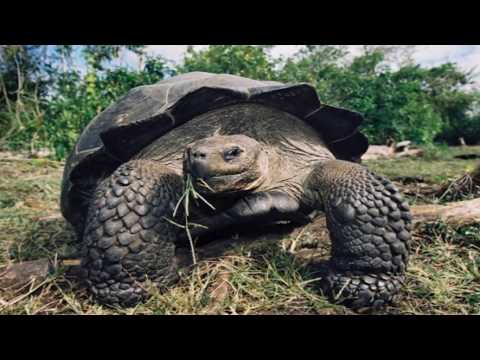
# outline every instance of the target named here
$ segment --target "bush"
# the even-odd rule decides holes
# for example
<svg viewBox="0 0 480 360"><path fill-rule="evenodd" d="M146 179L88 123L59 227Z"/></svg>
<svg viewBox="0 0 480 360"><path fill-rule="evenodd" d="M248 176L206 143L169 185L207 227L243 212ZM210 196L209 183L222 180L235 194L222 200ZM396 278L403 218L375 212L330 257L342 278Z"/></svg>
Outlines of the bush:
<svg viewBox="0 0 480 360"><path fill-rule="evenodd" d="M435 140L438 141L443 141L453 145L459 145L459 139L463 138L467 144L475 145L480 143L480 114L475 116L465 116L462 121L458 121L451 123L445 124L442 132L438 136Z"/></svg>

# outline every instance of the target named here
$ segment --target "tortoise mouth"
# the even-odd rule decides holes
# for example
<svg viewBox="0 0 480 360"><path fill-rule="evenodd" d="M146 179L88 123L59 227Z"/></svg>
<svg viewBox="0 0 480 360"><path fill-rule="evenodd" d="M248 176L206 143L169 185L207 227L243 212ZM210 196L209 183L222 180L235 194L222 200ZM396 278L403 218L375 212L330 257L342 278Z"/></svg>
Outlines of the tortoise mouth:
<svg viewBox="0 0 480 360"><path fill-rule="evenodd" d="M233 174L215 175L216 176L201 177L195 176L190 173L188 173L192 178L192 183L197 191L205 195L223 195L243 193L252 191L259 187L263 183L264 179L263 177L253 177L250 171L247 170Z"/></svg>
<svg viewBox="0 0 480 360"><path fill-rule="evenodd" d="M192 178L192 182L198 192L213 194L220 192L224 193L229 192L238 192L242 190L232 189L230 191L222 190L227 184L230 185L240 182L239 181L246 172L244 171L233 174L228 174L202 177L189 173Z"/></svg>

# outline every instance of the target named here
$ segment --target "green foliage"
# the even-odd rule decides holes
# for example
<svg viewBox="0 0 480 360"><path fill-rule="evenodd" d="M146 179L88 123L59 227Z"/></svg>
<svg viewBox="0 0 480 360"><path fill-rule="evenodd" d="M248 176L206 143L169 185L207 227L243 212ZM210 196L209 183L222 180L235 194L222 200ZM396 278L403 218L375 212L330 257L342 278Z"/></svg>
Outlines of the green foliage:
<svg viewBox="0 0 480 360"><path fill-rule="evenodd" d="M104 69L104 63L112 60L118 57L122 50L128 50L133 52L139 55L143 54L144 45L85 45L83 49L84 56L89 66L98 71Z"/></svg>
<svg viewBox="0 0 480 360"><path fill-rule="evenodd" d="M346 105L364 114L366 119L364 128L371 141L377 143L385 143L389 139L401 140L408 139L420 144L431 143L441 128L441 118L430 103L421 88L421 84L417 82L405 81L401 75L387 71L377 76L369 76L360 80L360 87L365 95L361 94L346 101Z"/></svg>
<svg viewBox="0 0 480 360"><path fill-rule="evenodd" d="M350 62L345 61L346 53L340 48L328 45L314 47L310 46L297 57L288 60L281 71L280 78L285 81L301 81L311 83L318 91L321 101L358 111L365 116L364 131L372 143L384 143L391 139L398 141L408 139L420 144L431 144L435 139L447 140L444 134L449 130L454 138L462 131L473 128L469 123L475 121L467 115L476 97L461 88L469 82L468 74L462 73L454 64L447 64L430 69L424 69L414 65L405 65L394 71L385 62L385 54L381 48L365 52ZM473 142L480 139L476 132L467 139Z"/></svg>
<svg viewBox="0 0 480 360"><path fill-rule="evenodd" d="M278 72L278 80L288 83L302 82L312 84L316 89L322 102L334 105L338 105L339 99L335 93L337 87L342 87L341 83L337 83L333 80L336 78L341 82L346 80L342 76L342 70L340 64L344 62L347 52L344 46L320 45L308 45L294 56L285 60Z"/></svg>
<svg viewBox="0 0 480 360"><path fill-rule="evenodd" d="M264 46L242 45L210 45L206 50L195 51L193 47L189 47L183 64L177 69L181 73L196 71L201 71L215 73L224 73L254 78L261 80L270 80L274 78L274 64L269 58L267 52L268 49Z"/></svg>
<svg viewBox="0 0 480 360"><path fill-rule="evenodd" d="M458 144L458 137L464 137L469 143L477 143L480 139L480 124L478 124L478 111L472 112L479 98L479 92L467 91L463 87L471 83L472 72L462 72L455 64L448 63L429 69L424 69L417 66L410 66L400 69L399 74L404 78L412 82L421 83L424 96L432 107L434 112L441 118L439 121L440 127L435 140Z"/></svg>
<svg viewBox="0 0 480 360"><path fill-rule="evenodd" d="M322 102L358 111L364 115L365 120L362 131L369 137L371 143L384 143L390 140L400 141L407 139L426 146L435 142L458 143L459 136L469 143L480 142L480 121L479 92L465 90L471 82L472 74L461 70L454 64L445 64L427 69L414 64L411 59L412 47L386 46L364 46L361 55L351 56L346 46L326 45L307 45L291 57L274 59L269 55L273 45L212 45L200 50L189 47L183 63L175 68L170 67L162 58L146 58L142 69L134 69L117 64L120 57L129 52L145 58L144 45L85 45L81 46L61 45L50 46L30 45L6 45L0 47L0 147L31 150L49 147L60 160L66 156L88 122L133 87L154 83L166 77L181 73L196 71L233 74L263 80L273 80L291 83L306 82L315 87Z"/></svg>
<svg viewBox="0 0 480 360"><path fill-rule="evenodd" d="M101 74L94 72L88 72L83 81L78 78L78 74L66 73L59 79L56 91L59 95L50 102L47 111L47 118L51 120L48 127L49 131L48 137L55 150L57 157L62 158L66 156L78 138L79 131L87 125L89 121L126 93L133 87L151 84L162 80L164 76L171 73L164 60L151 58L147 60L143 71L134 71L123 68L108 70Z"/></svg>
<svg viewBox="0 0 480 360"><path fill-rule="evenodd" d="M9 109L0 112L0 129L6 133L1 137L8 141L8 147L15 149L24 149L51 148L54 152L57 159L65 158L71 150L82 130L88 122L133 87L155 83L174 74L173 69L169 68L165 61L160 58L147 58L143 70L132 70L125 67L109 68L103 64L117 58L122 50L140 51L142 47L136 46L86 46L83 50L87 65L85 75L79 69L45 66L44 72L50 76L49 94L38 99L38 92L22 88L23 96L11 100L5 99L9 104ZM73 56L71 47L56 47L50 58L60 57L67 61ZM28 73L28 69L19 67Z"/></svg>

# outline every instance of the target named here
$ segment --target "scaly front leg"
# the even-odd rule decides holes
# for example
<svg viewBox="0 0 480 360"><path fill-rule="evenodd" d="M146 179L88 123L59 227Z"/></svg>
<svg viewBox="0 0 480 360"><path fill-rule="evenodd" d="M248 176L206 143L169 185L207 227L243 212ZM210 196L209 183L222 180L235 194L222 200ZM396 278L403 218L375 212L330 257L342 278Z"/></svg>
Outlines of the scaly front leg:
<svg viewBox="0 0 480 360"><path fill-rule="evenodd" d="M332 244L332 251L328 270L322 281L322 287L328 296L354 308L372 306L376 307L390 302L402 285L408 260L411 220L408 204L404 202L396 187L383 177L377 176L361 165L343 161L334 160L319 164L307 179L306 190L310 199L318 199L317 207L325 211Z"/></svg>
<svg viewBox="0 0 480 360"><path fill-rule="evenodd" d="M88 287L98 301L104 304L120 306L131 306L146 298L147 294L142 283L148 279L160 286L167 286L177 278L175 256L175 250L179 229L165 219L170 217L182 191L183 182L180 176L174 173L168 168L152 161L144 160L135 160L122 165L108 178L101 183L96 190L89 208L83 240L82 259L81 264Z"/></svg>

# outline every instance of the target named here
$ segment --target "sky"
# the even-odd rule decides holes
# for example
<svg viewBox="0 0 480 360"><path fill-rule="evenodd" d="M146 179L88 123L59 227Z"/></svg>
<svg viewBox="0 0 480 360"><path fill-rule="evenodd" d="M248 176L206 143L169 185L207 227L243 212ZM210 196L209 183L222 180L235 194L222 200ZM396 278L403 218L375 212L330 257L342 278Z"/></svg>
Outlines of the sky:
<svg viewBox="0 0 480 360"><path fill-rule="evenodd" d="M478 66L477 72L480 72L480 45L417 45L413 58L420 64L426 67L438 65L447 62L455 62L463 69L469 70ZM147 45L147 54L154 55L160 55L176 64L181 63L188 45ZM293 55L299 49L301 45L276 45L271 52L272 56L276 57ZM352 54L358 54L362 45L349 45L349 49ZM136 63L134 55L129 55L133 57L125 60L129 63ZM480 74L476 75L477 85L480 84ZM203 48L208 45L195 45L196 48Z"/></svg>

